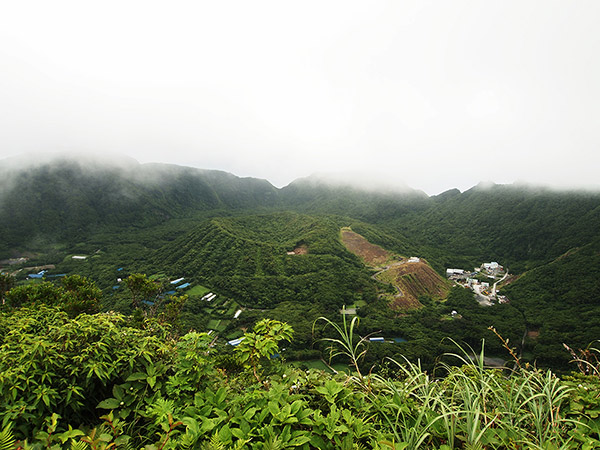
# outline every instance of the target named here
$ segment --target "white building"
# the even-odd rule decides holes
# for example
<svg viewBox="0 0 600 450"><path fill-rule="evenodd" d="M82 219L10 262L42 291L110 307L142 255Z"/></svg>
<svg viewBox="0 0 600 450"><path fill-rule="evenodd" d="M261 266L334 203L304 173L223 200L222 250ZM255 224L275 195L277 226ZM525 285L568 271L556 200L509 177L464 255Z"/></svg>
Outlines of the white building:
<svg viewBox="0 0 600 450"><path fill-rule="evenodd" d="M446 275L447 277L456 276L463 276L465 271L462 269L456 269L448 268L446 271Z"/></svg>

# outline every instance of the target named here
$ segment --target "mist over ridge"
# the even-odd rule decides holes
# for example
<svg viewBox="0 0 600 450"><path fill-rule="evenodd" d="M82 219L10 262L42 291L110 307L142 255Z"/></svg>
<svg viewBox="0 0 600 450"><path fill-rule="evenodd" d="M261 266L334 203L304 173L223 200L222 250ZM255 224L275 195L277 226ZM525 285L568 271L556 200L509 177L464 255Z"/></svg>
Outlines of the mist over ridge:
<svg viewBox="0 0 600 450"><path fill-rule="evenodd" d="M572 192L600 193L600 186L562 186L539 183L522 179L511 183L498 183L489 179L483 179L474 185L461 187L459 182L439 192L425 192L420 185L409 185L398 176L390 176L384 171L354 170L321 172L311 172L307 175L295 179L278 188L271 180L250 175L241 176L223 169L198 167L164 162L140 162L134 158L124 154L108 152L100 153L86 153L71 151L55 152L32 152L8 157L0 160L0 173L4 174L4 179L0 184L0 194L7 189L7 184L18 174L41 167L58 167L65 164L99 175L107 171L115 170L125 176L145 184L160 184L164 173L172 176L197 173L210 174L249 180L261 180L278 190L299 186L327 186L333 188L349 188L376 194L399 195L418 192L425 196L435 197L457 189L462 193L472 189L488 190L498 186L510 186L531 191Z"/></svg>

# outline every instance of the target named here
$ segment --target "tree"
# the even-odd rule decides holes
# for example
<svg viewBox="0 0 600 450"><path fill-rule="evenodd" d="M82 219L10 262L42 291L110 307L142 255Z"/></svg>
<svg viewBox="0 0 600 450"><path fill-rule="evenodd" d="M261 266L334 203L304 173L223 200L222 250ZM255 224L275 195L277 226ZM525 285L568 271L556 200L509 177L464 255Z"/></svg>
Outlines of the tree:
<svg viewBox="0 0 600 450"><path fill-rule="evenodd" d="M71 317L74 317L81 313L93 314L99 311L99 303L102 296L102 291L97 287L95 283L80 275L73 275L62 278L62 286L64 290L63 299L63 308L68 312Z"/></svg>
<svg viewBox="0 0 600 450"><path fill-rule="evenodd" d="M131 294L132 298L132 304L134 308L139 308L142 300L146 300L154 296L159 292L160 288L156 283L148 279L145 274L135 273L126 278L124 282Z"/></svg>
<svg viewBox="0 0 600 450"><path fill-rule="evenodd" d="M67 313L71 317L75 317L82 313L94 313L98 312L100 299L103 294L93 281L79 275L78 274L63 278L61 287L47 281L41 283L29 284L15 287L6 293L6 302L9 306L18 308L33 305L45 304L58 306Z"/></svg>
<svg viewBox="0 0 600 450"><path fill-rule="evenodd" d="M15 278L11 275L0 271L0 303L3 304L5 303L4 294L8 291L13 287L15 283Z"/></svg>
<svg viewBox="0 0 600 450"><path fill-rule="evenodd" d="M261 361L270 358L279 352L278 343L284 340L291 340L293 335L293 330L291 326L286 323L270 319L263 319L254 325L253 332L245 333L244 338L236 348L242 362L253 369L253 373L258 382L262 382L259 376L259 368Z"/></svg>

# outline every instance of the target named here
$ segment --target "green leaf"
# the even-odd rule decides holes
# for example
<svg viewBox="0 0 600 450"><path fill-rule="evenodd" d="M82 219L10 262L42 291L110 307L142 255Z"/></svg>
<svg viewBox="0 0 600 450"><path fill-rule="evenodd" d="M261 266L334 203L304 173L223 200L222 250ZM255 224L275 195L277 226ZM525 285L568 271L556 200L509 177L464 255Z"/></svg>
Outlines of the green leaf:
<svg viewBox="0 0 600 450"><path fill-rule="evenodd" d="M258 409L254 407L250 407L244 414L244 418L249 422L252 418L257 410Z"/></svg>
<svg viewBox="0 0 600 450"><path fill-rule="evenodd" d="M200 433L203 434L211 431L215 428L216 424L216 422L214 419L204 418L200 429Z"/></svg>
<svg viewBox="0 0 600 450"><path fill-rule="evenodd" d="M105 400L104 400L97 405L97 408L106 409L117 409L120 405L120 401L114 398L110 398Z"/></svg>
<svg viewBox="0 0 600 450"><path fill-rule="evenodd" d="M148 376L147 379L147 381L150 387L153 388L156 382L156 376Z"/></svg>
<svg viewBox="0 0 600 450"><path fill-rule="evenodd" d="M126 382L134 381L145 380L147 377L148 376L144 373L140 372L136 372L128 376Z"/></svg>
<svg viewBox="0 0 600 450"><path fill-rule="evenodd" d="M247 437L245 433L239 428L232 428L230 430L233 436L241 440L246 438Z"/></svg>
<svg viewBox="0 0 600 450"><path fill-rule="evenodd" d="M294 438L288 442L288 445L293 446L301 446L311 441L311 437L305 434L304 435L298 436Z"/></svg>
<svg viewBox="0 0 600 450"><path fill-rule="evenodd" d="M268 404L268 409L272 416L275 417L279 414L280 410L276 402L272 401L271 400Z"/></svg>
<svg viewBox="0 0 600 450"><path fill-rule="evenodd" d="M86 434L81 431L82 430L76 429L73 429L66 431L57 435L63 444L69 439L79 436L82 436Z"/></svg>
<svg viewBox="0 0 600 450"><path fill-rule="evenodd" d="M227 443L231 442L233 435L228 425L224 425L218 433L219 438L222 442Z"/></svg>
<svg viewBox="0 0 600 450"><path fill-rule="evenodd" d="M131 438L130 436L126 435L123 435L119 436L114 440L115 446L124 445L128 444L127 443Z"/></svg>

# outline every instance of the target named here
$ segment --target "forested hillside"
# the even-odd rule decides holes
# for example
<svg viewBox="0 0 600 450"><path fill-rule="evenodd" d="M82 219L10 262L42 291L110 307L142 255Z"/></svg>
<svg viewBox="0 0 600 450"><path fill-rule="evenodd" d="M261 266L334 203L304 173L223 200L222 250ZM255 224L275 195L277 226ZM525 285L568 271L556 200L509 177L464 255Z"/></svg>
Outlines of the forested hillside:
<svg viewBox="0 0 600 450"><path fill-rule="evenodd" d="M327 183L319 179L301 179L282 189L277 189L264 180L241 178L222 172L156 164L140 165L134 161L118 166L103 162L78 162L69 158L21 169L5 164L0 170L0 231L4 238L0 244L0 251L6 255L9 249L21 250L38 242L52 243L57 241L75 243L88 238L90 234L110 228L114 232L125 226L152 226L173 218L192 217L199 212L211 212L222 216L246 210L254 214L259 210L290 210L315 215L334 214L378 225L380 233L393 237L396 242L405 242L437 263L439 270L448 265L472 264L484 260L501 260L514 271L521 271L552 260L572 248L587 244L600 233L600 195L596 193L559 192L522 186L477 186L463 193L451 191L432 197L408 188L400 191L367 190L346 184Z"/></svg>
<svg viewBox="0 0 600 450"><path fill-rule="evenodd" d="M505 287L504 291L511 299L511 304L522 312L530 331L524 351L531 352L530 358L536 360L547 366L562 366L568 358L564 351L563 343L576 348L583 348L600 337L600 250L600 240L595 241L580 248L574 248L552 262L529 271L513 283Z"/></svg>
<svg viewBox="0 0 600 450"><path fill-rule="evenodd" d="M165 165L141 165L134 161L121 165L111 164L104 161L89 161L81 162L71 159L59 159L43 164L36 164L20 170L11 170L10 164L0 168L0 234L4 237L0 243L0 251L5 253L12 249L17 251L25 246L35 247L55 242L76 243L86 239L90 234L108 229L114 232L128 226L147 227L159 224L169 219L193 215L200 211L249 209L273 204L276 199L277 190L265 180L239 178L224 172Z"/></svg>
<svg viewBox="0 0 600 450"><path fill-rule="evenodd" d="M452 191L431 198L432 204L425 210L413 211L383 222L388 227L402 234L413 243L422 245L435 254L445 253L449 267L463 262L473 264L484 259L501 261L513 271L519 272L554 259L574 247L585 245L600 234L600 195L596 193L574 192L557 192L545 189L514 185L497 185L492 187L477 186L463 193Z"/></svg>
<svg viewBox="0 0 600 450"><path fill-rule="evenodd" d="M280 190L281 203L283 207L311 214L335 214L357 218L369 222L378 222L382 220L401 216L410 212L417 212L426 210L432 204L429 198L425 193L407 187L399 190L383 189L385 190L368 189L354 185L350 182L329 182L325 179L318 177L310 177L297 180Z"/></svg>
<svg viewBox="0 0 600 450"><path fill-rule="evenodd" d="M139 271L167 281L183 276L195 288L182 313L188 327L204 331L216 328L232 339L260 318L288 319L297 330L298 351L311 340L311 321L319 315L334 316L344 304L357 312L367 331L407 341L399 345L386 342L370 353L373 358L404 354L432 366L436 357L447 348L442 338L451 337L474 345L481 338L496 339L487 328L492 324L515 345L526 360L566 370L569 355L562 351L562 342L580 347L597 337L595 319L599 302L596 244L600 238L600 194L582 192L559 192L522 186L477 186L463 193L454 190L432 197L408 188L401 190L366 188L310 176L279 190L263 180L240 178L223 172L130 161L115 163L62 159L51 162L34 162L27 168L10 163L0 167L0 258L14 258L4 262L2 270L15 274L19 283L26 284L28 275L47 270L47 275L80 274L96 280L104 293L102 308L132 313L130 301L117 280ZM383 279L341 244L340 230L347 226L373 244L397 255L423 257L442 277L449 266L470 270L486 261L497 261L522 278L503 288L511 303L484 309L473 299L472 292L456 288L444 299L445 289L427 290L421 279L404 272ZM391 304L397 288L418 308L402 312ZM219 307L208 307L199 293L214 291L224 300ZM499 340L488 344L494 356L507 357ZM231 320L238 307L245 310L239 319Z"/></svg>
<svg viewBox="0 0 600 450"><path fill-rule="evenodd" d="M367 275L358 259L346 251L339 240L339 222L332 218L319 218L291 213L279 213L266 215L249 215L236 218L216 218L206 222L159 250L154 258L155 265L189 277L194 275L202 284L208 284L234 298L248 308L271 308L283 301L306 302L316 302L331 310L339 309L346 303L350 304L365 298L372 299L376 295Z"/></svg>

